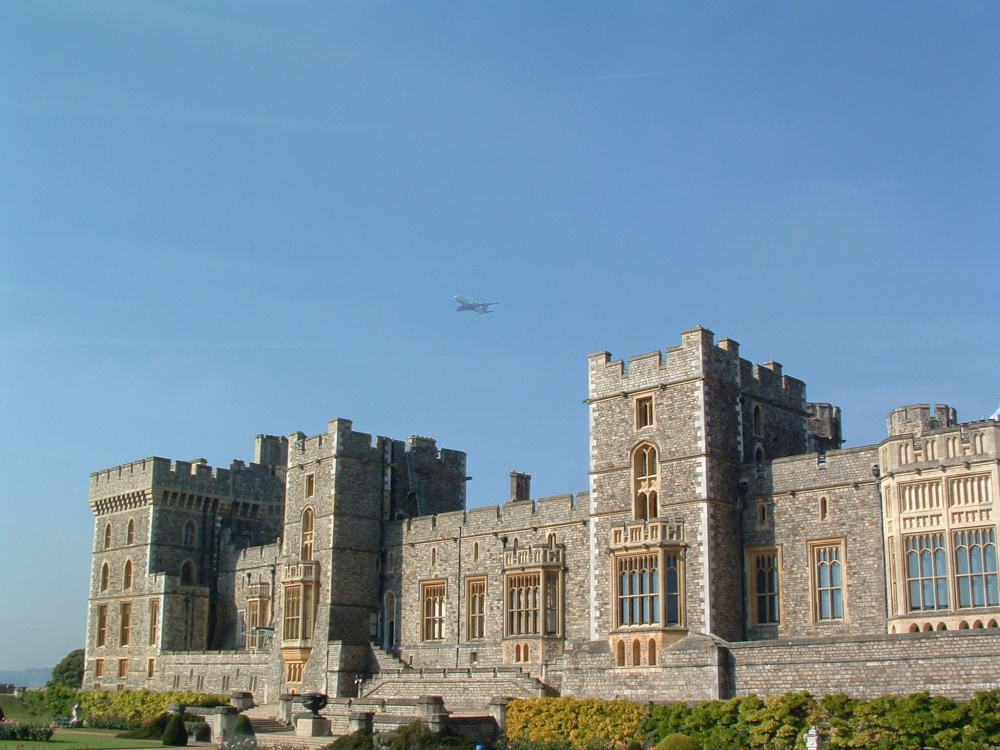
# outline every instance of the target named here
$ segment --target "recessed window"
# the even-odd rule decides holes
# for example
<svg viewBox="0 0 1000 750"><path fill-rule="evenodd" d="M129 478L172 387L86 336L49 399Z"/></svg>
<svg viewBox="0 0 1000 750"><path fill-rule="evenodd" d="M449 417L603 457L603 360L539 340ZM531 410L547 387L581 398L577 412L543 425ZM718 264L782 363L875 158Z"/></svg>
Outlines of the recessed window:
<svg viewBox="0 0 1000 750"><path fill-rule="evenodd" d="M148 645L155 646L158 641L159 619L159 600L155 598L149 600L149 622Z"/></svg>
<svg viewBox="0 0 1000 750"><path fill-rule="evenodd" d="M820 520L824 521L828 520L829 516L829 499L825 496L821 496L819 500L819 516Z"/></svg>
<svg viewBox="0 0 1000 750"><path fill-rule="evenodd" d="M110 523L108 523L105 528L104 537L104 549L109 549L112 544L112 527Z"/></svg>
<svg viewBox="0 0 1000 750"><path fill-rule="evenodd" d="M947 562L946 537L943 532L935 533L911 535L904 537L908 602L909 611L943 610L949 608L949 592Z"/></svg>
<svg viewBox="0 0 1000 750"><path fill-rule="evenodd" d="M635 399L635 424L637 429L653 426L654 422L654 415L653 400L652 396L639 397Z"/></svg>
<svg viewBox="0 0 1000 750"><path fill-rule="evenodd" d="M763 436L763 421L762 410L759 405L755 405L752 412L753 430L754 436L761 437Z"/></svg>
<svg viewBox="0 0 1000 750"><path fill-rule="evenodd" d="M104 674L104 659L96 659L94 663L94 674L95 678L103 678Z"/></svg>
<svg viewBox="0 0 1000 750"><path fill-rule="evenodd" d="M433 568L437 563L437 548L432 546L430 554L430 564Z"/></svg>
<svg viewBox="0 0 1000 750"><path fill-rule="evenodd" d="M121 646L127 646L130 644L131 624L131 615L132 613L131 602L122 602L120 606L120 637L119 642Z"/></svg>
<svg viewBox="0 0 1000 750"><path fill-rule="evenodd" d="M123 590L128 590L132 588L133 578L133 568L131 560L126 560L123 571Z"/></svg>
<svg viewBox="0 0 1000 750"><path fill-rule="evenodd" d="M757 505L757 525L761 528L768 526L769 518L768 507L766 503L762 502Z"/></svg>
<svg viewBox="0 0 1000 750"><path fill-rule="evenodd" d="M193 520L187 520L183 526L182 537L182 542L185 547L194 547L196 544L196 526Z"/></svg>
<svg viewBox="0 0 1000 750"><path fill-rule="evenodd" d="M663 624L669 626L680 625L680 575L679 554L669 553L663 555L664 568L660 567L660 554L655 552L636 555L624 555L616 558L614 562L615 577L616 627L646 626Z"/></svg>
<svg viewBox="0 0 1000 750"><path fill-rule="evenodd" d="M473 546L473 561L479 561L480 550L479 543L475 542Z"/></svg>
<svg viewBox="0 0 1000 750"><path fill-rule="evenodd" d="M300 560L313 560L314 515L314 511L311 507L307 507L303 512L301 521L302 533L302 540L300 554Z"/></svg>
<svg viewBox="0 0 1000 750"><path fill-rule="evenodd" d="M110 572L110 568L108 563L104 563L102 567L101 573L100 584L100 591L107 591L109 587Z"/></svg>
<svg viewBox="0 0 1000 750"><path fill-rule="evenodd" d="M118 660L118 679L126 679L128 672L128 658L123 658Z"/></svg>
<svg viewBox="0 0 1000 750"><path fill-rule="evenodd" d="M633 453L633 511L635 520L644 520L658 517L658 468L657 451L654 445L644 444L637 447Z"/></svg>
<svg viewBox="0 0 1000 750"><path fill-rule="evenodd" d="M305 480L305 497L310 498L314 496L315 492L315 474L311 473L306 475Z"/></svg>
<svg viewBox="0 0 1000 750"><path fill-rule="evenodd" d="M426 641L443 640L444 636L446 593L446 583L442 581L421 583L422 635L422 639Z"/></svg>
<svg viewBox="0 0 1000 750"><path fill-rule="evenodd" d="M843 583L843 541L835 542L815 542L810 545L810 552L812 573L814 619L817 621L844 620Z"/></svg>
<svg viewBox="0 0 1000 750"><path fill-rule="evenodd" d="M147 679L152 679L155 675L155 665L156 661L155 658L147 658Z"/></svg>
<svg viewBox="0 0 1000 750"><path fill-rule="evenodd" d="M135 537L135 523L133 519L129 519L127 530L126 541L126 545L133 545Z"/></svg>
<svg viewBox="0 0 1000 750"><path fill-rule="evenodd" d="M195 570L193 562L188 560L181 565L181 584L188 585L194 584L195 580Z"/></svg>
<svg viewBox="0 0 1000 750"><path fill-rule="evenodd" d="M480 640L485 638L485 623L486 577L469 578L466 583L468 608L467 636L469 640Z"/></svg>
<svg viewBox="0 0 1000 750"><path fill-rule="evenodd" d="M99 647L105 647L107 640L108 607L105 603L98 606L97 615L97 628L96 645Z"/></svg>
<svg viewBox="0 0 1000 750"><path fill-rule="evenodd" d="M395 568L395 558L393 552L389 552L387 556L387 562L386 564L387 572L394 572Z"/></svg>
<svg viewBox="0 0 1000 750"><path fill-rule="evenodd" d="M779 620L779 557L776 548L753 550L748 551L751 595L751 624L777 624Z"/></svg>

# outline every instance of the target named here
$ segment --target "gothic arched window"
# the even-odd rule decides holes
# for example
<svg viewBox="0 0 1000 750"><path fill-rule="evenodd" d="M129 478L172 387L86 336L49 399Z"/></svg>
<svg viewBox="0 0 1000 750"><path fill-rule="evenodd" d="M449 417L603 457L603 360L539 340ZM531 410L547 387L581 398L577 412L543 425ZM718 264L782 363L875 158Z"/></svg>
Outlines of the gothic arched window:
<svg viewBox="0 0 1000 750"><path fill-rule="evenodd" d="M659 513L658 496L658 468L657 451L654 445L646 443L639 446L634 450L632 461L633 485L633 513L635 519L642 520L658 517Z"/></svg>

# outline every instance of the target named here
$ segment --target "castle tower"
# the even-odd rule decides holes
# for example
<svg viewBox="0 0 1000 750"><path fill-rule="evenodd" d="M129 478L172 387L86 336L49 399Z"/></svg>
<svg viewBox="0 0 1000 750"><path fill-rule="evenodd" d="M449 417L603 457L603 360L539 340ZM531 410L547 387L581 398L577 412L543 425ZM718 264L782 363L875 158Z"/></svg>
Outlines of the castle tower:
<svg viewBox="0 0 1000 750"><path fill-rule="evenodd" d="M440 513L464 509L466 473L465 453L438 449L433 439L415 436L404 442L353 431L350 419L333 419L326 433L311 437L296 432L289 439L284 549L282 559L282 595L277 614L278 641L284 666L283 689L288 692L319 688L331 695L353 695L355 674L368 672L370 643L379 639L385 523L396 517Z"/></svg>
<svg viewBox="0 0 1000 750"><path fill-rule="evenodd" d="M746 616L738 602L744 602L739 479L740 465L757 464L762 472L768 460L807 451L808 425L804 383L783 375L780 364L770 362L760 367L738 357L738 343L724 338L716 346L712 332L700 327L683 332L681 346L630 358L627 365L604 352L590 356L589 396L591 435L591 552L592 556L591 631L593 639L608 633L619 665L629 665L636 657L655 664L647 650L662 648L690 633L713 634L728 640L741 640Z"/></svg>

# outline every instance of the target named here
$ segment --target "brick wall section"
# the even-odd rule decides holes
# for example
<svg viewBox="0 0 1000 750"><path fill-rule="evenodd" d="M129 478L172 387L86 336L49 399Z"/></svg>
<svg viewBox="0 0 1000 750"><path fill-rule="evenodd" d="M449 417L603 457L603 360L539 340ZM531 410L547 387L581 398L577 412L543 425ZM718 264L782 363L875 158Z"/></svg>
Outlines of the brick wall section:
<svg viewBox="0 0 1000 750"><path fill-rule="evenodd" d="M788 691L807 690L817 696L833 693L845 693L851 697L868 699L889 693L908 694L917 690L926 690L958 700L968 700L976 691L996 689L1000 659L1000 632L993 631L956 631L940 633L829 638L778 643L751 643L731 644L729 648L734 660L735 694L778 694Z"/></svg>
<svg viewBox="0 0 1000 750"><path fill-rule="evenodd" d="M877 450L873 447L826 452L824 466L815 454L778 459L770 463L763 477L757 476L756 469L747 469L743 476L748 488L743 515L743 532L746 548L777 546L781 555L780 588L780 626L749 627L749 639L885 633L885 586L884 557L881 539L881 506L872 467L877 463ZM826 539L844 540L845 617L841 620L819 621L814 610L809 543ZM768 522L762 526L758 522L759 505L764 503ZM820 497L827 498L828 515L825 520L820 517ZM751 611L748 586L747 612Z"/></svg>

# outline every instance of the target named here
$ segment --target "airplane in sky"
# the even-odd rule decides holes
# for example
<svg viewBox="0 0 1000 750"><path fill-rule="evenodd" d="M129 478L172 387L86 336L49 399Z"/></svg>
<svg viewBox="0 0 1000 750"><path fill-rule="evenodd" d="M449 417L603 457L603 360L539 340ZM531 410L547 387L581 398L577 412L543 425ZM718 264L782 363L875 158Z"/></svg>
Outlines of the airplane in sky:
<svg viewBox="0 0 1000 750"><path fill-rule="evenodd" d="M460 296L456 296L455 299L460 305L455 310L459 312L469 311L473 311L481 314L485 314L495 312L487 308L491 305L499 304L496 302L478 303L470 301Z"/></svg>

